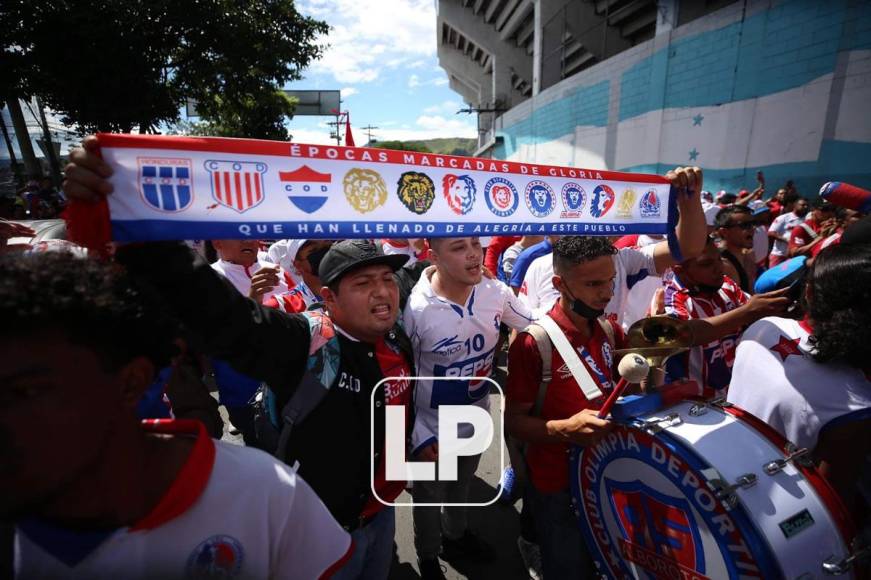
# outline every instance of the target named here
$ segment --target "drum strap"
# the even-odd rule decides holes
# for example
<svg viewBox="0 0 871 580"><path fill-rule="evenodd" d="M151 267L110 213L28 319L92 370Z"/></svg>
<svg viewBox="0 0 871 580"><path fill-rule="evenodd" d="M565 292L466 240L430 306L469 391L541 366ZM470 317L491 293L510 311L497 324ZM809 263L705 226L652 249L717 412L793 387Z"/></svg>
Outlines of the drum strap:
<svg viewBox="0 0 871 580"><path fill-rule="evenodd" d="M592 401L604 395L596 380L590 373L565 335L554 320L545 314L535 322L547 332L547 333L554 346L560 354L586 399Z"/></svg>

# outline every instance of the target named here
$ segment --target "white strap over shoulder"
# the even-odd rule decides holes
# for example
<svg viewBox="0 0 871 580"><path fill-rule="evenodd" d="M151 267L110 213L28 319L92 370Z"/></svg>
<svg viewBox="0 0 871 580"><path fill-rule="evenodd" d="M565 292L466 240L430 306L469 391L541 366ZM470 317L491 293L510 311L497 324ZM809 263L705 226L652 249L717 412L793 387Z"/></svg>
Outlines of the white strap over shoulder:
<svg viewBox="0 0 871 580"><path fill-rule="evenodd" d="M586 398L591 401L604 396L596 380L590 373L565 335L553 319L546 315L538 319L536 323L546 331L554 346L557 350Z"/></svg>

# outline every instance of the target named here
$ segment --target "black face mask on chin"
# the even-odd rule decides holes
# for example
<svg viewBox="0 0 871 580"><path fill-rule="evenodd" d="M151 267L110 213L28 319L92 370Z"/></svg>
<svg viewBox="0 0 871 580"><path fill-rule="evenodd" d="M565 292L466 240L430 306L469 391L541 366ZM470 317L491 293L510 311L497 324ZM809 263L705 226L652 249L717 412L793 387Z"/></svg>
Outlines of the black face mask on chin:
<svg viewBox="0 0 871 580"><path fill-rule="evenodd" d="M595 320L605 313L605 309L594 309L581 300L576 298L565 286L565 291L572 298L571 310L578 315L589 320Z"/></svg>

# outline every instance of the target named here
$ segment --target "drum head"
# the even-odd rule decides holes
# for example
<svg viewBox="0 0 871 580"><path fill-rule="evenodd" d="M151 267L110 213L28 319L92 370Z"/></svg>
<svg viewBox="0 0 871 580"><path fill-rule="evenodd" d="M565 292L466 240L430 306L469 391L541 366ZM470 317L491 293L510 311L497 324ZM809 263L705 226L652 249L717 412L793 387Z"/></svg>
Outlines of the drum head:
<svg viewBox="0 0 871 580"><path fill-rule="evenodd" d="M766 542L740 506L727 510L705 483L701 471L710 467L678 440L664 431L653 435L632 427L619 425L595 448L575 449L572 454L570 476L580 526L600 572L609 578L687 578L691 579L758 578L779 578L782 573Z"/></svg>

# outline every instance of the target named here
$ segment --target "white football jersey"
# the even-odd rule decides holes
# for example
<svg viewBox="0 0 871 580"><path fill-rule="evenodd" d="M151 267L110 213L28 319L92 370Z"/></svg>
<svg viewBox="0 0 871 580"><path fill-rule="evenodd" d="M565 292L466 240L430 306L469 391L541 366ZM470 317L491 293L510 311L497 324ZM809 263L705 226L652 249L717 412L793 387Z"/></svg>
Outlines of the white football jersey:
<svg viewBox="0 0 871 580"><path fill-rule="evenodd" d="M775 218L769 227L768 231L776 233L780 237L790 237L792 229L796 226L804 222L805 218L797 216L793 211L780 215ZM777 256L786 256L788 253L788 242L778 239L775 240L771 250L771 254Z"/></svg>
<svg viewBox="0 0 871 580"><path fill-rule="evenodd" d="M501 323L518 330L526 328L533 319L531 312L503 282L485 278L473 288L465 304L459 305L435 294L430 282L435 269L433 265L426 269L411 293L403 315L404 327L412 342L417 375L439 377L490 377ZM474 404L487 409L490 382L483 380L472 381L436 380L432 381L416 381L414 398L416 415L412 436L412 444L415 451L436 441L438 432L438 407L443 404L449 405Z"/></svg>
<svg viewBox="0 0 871 580"><path fill-rule="evenodd" d="M32 521L20 522L15 531L14 566L16 578L87 579L91 580L219 578L234 579L315 579L332 573L345 562L353 550L350 536L341 528L315 493L292 469L263 452L210 439L198 421L158 421L148 429L155 432L199 432L188 460L163 498L150 514L134 526L99 532L75 532Z"/></svg>
<svg viewBox="0 0 871 580"><path fill-rule="evenodd" d="M820 431L833 420L852 414L867 416L871 411L871 383L861 370L841 364L815 362L810 354L814 349L808 342L809 330L803 322L777 317L768 317L755 322L743 334L737 348L727 400L767 423L796 445L812 450L816 445Z"/></svg>
<svg viewBox="0 0 871 580"><path fill-rule="evenodd" d="M650 244L639 249L629 248L621 248L614 256L616 274L614 294L605 311L608 316L623 325L630 291L636 284L649 276L660 276L655 267L654 254L655 244ZM519 296L536 316L547 313L559 297L559 293L553 285L553 254L548 254L534 260L527 271Z"/></svg>

